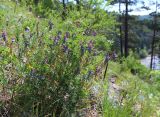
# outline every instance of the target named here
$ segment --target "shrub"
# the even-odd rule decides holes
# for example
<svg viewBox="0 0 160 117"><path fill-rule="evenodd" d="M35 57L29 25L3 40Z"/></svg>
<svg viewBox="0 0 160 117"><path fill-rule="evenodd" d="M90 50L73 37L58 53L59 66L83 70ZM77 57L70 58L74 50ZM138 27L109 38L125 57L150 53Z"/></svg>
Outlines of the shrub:
<svg viewBox="0 0 160 117"><path fill-rule="evenodd" d="M146 49L142 49L142 51L141 49L139 54L140 58L144 58L148 56L147 50Z"/></svg>
<svg viewBox="0 0 160 117"><path fill-rule="evenodd" d="M132 74L137 75L141 78L145 79L149 77L149 69L148 69L143 65L139 62L141 61L139 61L134 57L132 53L130 53L130 55L125 59L124 60L123 64L122 65L122 69L121 67L122 71L130 71Z"/></svg>

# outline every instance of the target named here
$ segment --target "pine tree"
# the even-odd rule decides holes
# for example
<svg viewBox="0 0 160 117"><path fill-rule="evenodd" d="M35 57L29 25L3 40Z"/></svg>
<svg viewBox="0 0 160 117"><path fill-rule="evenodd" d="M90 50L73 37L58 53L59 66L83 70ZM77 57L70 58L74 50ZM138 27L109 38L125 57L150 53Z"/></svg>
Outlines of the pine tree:
<svg viewBox="0 0 160 117"><path fill-rule="evenodd" d="M128 55L128 4L129 4L128 0L125 0L125 57L129 56Z"/></svg>
<svg viewBox="0 0 160 117"><path fill-rule="evenodd" d="M123 57L123 45L122 32L122 26L120 24L119 28L119 32L120 44L121 57ZM119 21L121 24L122 20L121 8L121 4L120 0L119 1Z"/></svg>
<svg viewBox="0 0 160 117"><path fill-rule="evenodd" d="M125 4L125 10L124 25L124 51L125 57L127 57L129 53L129 49L128 44L129 40L128 39L128 29L129 31L128 27L129 17L129 12L133 10L130 10L128 9L129 5L132 5L137 3L137 0L113 0L111 3L112 5L118 3L119 3L119 11L119 13L121 9L120 8L121 8L121 4ZM121 55L123 55L123 48L122 33L122 29L120 25L120 39L121 51ZM120 22L123 20L120 18L121 21Z"/></svg>
<svg viewBox="0 0 160 117"><path fill-rule="evenodd" d="M153 16L153 35L151 47L151 57L150 68L152 71L153 67L153 62L154 54L155 44L156 36L157 26L157 22L158 8L159 4L158 4L157 0L156 0L155 7L156 8L155 12L154 12L149 15Z"/></svg>

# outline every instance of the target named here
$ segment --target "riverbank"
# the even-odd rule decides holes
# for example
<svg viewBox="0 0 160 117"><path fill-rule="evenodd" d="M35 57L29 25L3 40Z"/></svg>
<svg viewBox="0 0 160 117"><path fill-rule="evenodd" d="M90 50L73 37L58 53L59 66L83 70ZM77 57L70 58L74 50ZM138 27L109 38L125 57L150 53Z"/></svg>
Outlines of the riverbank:
<svg viewBox="0 0 160 117"><path fill-rule="evenodd" d="M153 63L153 69L156 70L160 70L160 58L157 57L159 56L154 56ZM150 66L151 56L150 55L145 58L140 60L142 62L140 63L144 65L148 68L150 68Z"/></svg>

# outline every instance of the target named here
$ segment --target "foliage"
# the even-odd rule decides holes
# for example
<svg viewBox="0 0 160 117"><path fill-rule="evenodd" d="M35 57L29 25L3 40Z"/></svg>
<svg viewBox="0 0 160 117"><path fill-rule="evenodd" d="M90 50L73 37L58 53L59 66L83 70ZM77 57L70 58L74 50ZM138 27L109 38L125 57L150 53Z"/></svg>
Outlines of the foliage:
<svg viewBox="0 0 160 117"><path fill-rule="evenodd" d="M142 78L146 79L149 75L149 71L146 67L141 64L140 63L137 59L136 60L133 53L129 53L131 54L124 60L122 67L122 69L128 71L129 69L132 74L136 74L141 78Z"/></svg>
<svg viewBox="0 0 160 117"><path fill-rule="evenodd" d="M86 15L84 11L84 15L79 15L77 11L72 11L64 23L60 17L53 18L55 17L48 16L51 20L43 18L35 18L31 13L27 12L22 13L23 9L18 6L14 14L10 11L8 15L4 9L2 12L2 24L0 29L2 32L1 42L4 42L4 44L1 48L1 57L4 58L1 64L2 71L1 83L3 86L2 93L7 86L9 88L7 90L11 92L10 96L12 101L7 108L12 108L9 113L15 116L44 116L48 115L65 116L70 116L83 108L89 105L88 101L87 103L89 92L88 88L93 85L87 80L91 80L91 76L100 77L103 75L96 75L96 68L103 62L105 55L103 51L108 51L111 46L111 41L108 41L106 37L103 33L98 33L100 29L104 30L107 28L103 25L108 25L108 29L115 25L114 21L111 16L110 19L108 14L101 10L97 10L97 14L91 14L91 10L88 11L89 17L88 15L86 21ZM4 72L9 71L4 68L8 65L11 65L10 72L9 74L16 74L9 76L4 76ZM108 20L100 20L100 22L97 18L94 22L89 22L95 17L100 18L105 17L101 19L104 19L108 18ZM99 44L101 41L105 42L104 48L100 48ZM14 4L12 4L11 8L12 10L14 8ZM6 22L5 20L6 18L10 19ZM71 15L75 13L78 15ZM20 15L14 15L18 13ZM90 77L90 72L92 73ZM9 55L9 58L6 56ZM22 11L18 10L22 9ZM106 23L110 22L110 24Z"/></svg>
<svg viewBox="0 0 160 117"><path fill-rule="evenodd" d="M121 67L121 65L117 63L111 62L110 63L108 72L109 78L114 77L116 77L116 86L117 84L120 88L115 93L119 95L120 95L120 100L116 100L116 95L112 94L107 94L106 90L104 90L105 96L104 94L102 105L103 103L103 109L102 107L103 115L106 117L110 116L114 117L121 116L119 117L130 116L142 116L155 115L155 111L156 113L158 106L159 105L155 103L158 102L159 98L158 98L160 93L159 92L156 88L158 86L158 82L156 86L154 80L152 85L149 83L144 80L140 79L141 77L142 76L139 77L140 74L131 74L129 66L124 69L120 69ZM115 97L112 99L108 98L111 97L108 95L112 95ZM155 73L152 73L153 78L155 78L156 80L156 78L153 74ZM150 76L149 72L150 71L144 71L147 72ZM157 75L158 76L156 72L155 75ZM106 89L109 90L109 88ZM132 58L131 56L130 59ZM125 64L127 63L122 63ZM117 67L112 67L115 66Z"/></svg>
<svg viewBox="0 0 160 117"><path fill-rule="evenodd" d="M7 1L2 1L0 7L0 32L1 30L0 42L0 115L5 116L37 116L41 117L45 116L68 117L80 116L83 110L87 108L92 109L93 107L92 103L96 103L98 113L104 117L113 116L111 117L138 116L146 116L155 114L159 100L159 76L159 71L151 72L137 61L137 56L133 52L126 58L117 58L114 52L116 46L115 42L117 38L117 29L116 14L112 13L108 13L100 7L104 1L100 0L95 0L81 1L81 9L77 10L77 5L70 2L66 3L65 19L62 18L64 7L58 0L38 0L37 4L35 0L19 0L17 3L13 0L15 2ZM123 88L118 92L124 99L118 103L114 103L109 97L109 85L108 80L113 77L117 78L116 84ZM136 34L131 32L136 42L131 43L136 43L139 38ZM104 72L106 68L108 64L107 76L104 79ZM138 103L142 107L138 110L134 108ZM145 50L142 50L142 55L145 54ZM150 75L153 79L149 82ZM155 87L153 84L156 82Z"/></svg>
<svg viewBox="0 0 160 117"><path fill-rule="evenodd" d="M140 57L141 58L146 58L148 54L146 49L145 48L141 50L140 51L139 55Z"/></svg>

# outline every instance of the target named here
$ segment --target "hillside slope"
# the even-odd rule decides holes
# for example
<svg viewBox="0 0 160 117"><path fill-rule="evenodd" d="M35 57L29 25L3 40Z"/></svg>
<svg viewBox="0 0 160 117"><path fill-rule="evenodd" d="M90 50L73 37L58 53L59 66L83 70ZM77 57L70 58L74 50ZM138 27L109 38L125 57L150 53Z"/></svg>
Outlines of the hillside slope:
<svg viewBox="0 0 160 117"><path fill-rule="evenodd" d="M110 36L116 24L113 16L108 14L104 11L99 10L94 14L91 10L85 11L82 10L82 14L76 11L70 12L69 17L64 22L61 17L61 16L45 18L37 17L31 12L29 12L27 7L18 6L13 2L2 1L4 2L0 2L0 30L1 34L0 39L0 106L0 116L22 116L26 117L31 116L37 116L42 117L46 116L67 117L90 117L94 116L105 117L123 117L142 116L146 117L155 116L160 116L160 111L159 98L160 94L159 90L159 75L159 71L151 72L142 65L134 58L132 54L127 58L123 60L121 64L118 58L114 58L113 53L111 49L113 42ZM108 59L108 53L113 57ZM153 78L149 80L149 78L152 73ZM102 19L96 20L98 19L101 15ZM104 77L105 71L107 71Z"/></svg>

